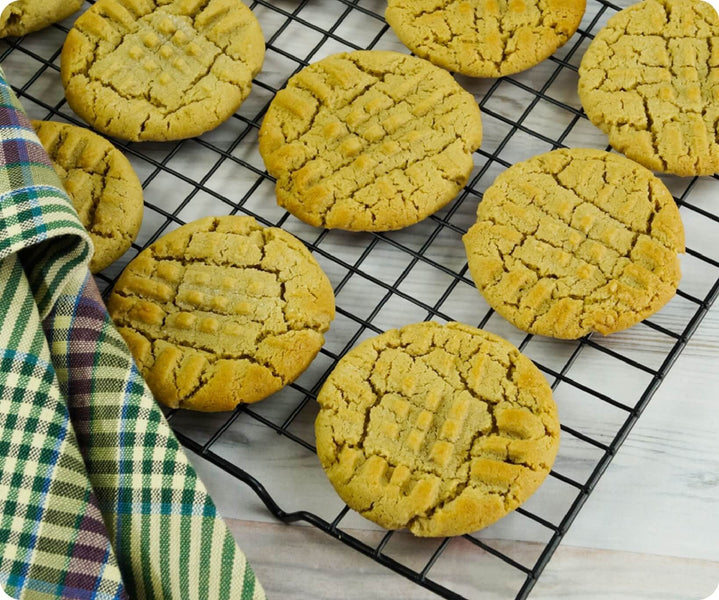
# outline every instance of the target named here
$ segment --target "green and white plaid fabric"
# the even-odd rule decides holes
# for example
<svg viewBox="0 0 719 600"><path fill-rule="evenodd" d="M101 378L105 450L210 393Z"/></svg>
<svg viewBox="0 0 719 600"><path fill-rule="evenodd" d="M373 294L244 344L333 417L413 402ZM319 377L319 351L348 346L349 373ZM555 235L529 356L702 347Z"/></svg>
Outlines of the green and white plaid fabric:
<svg viewBox="0 0 719 600"><path fill-rule="evenodd" d="M16 98L0 70L0 586L14 598L37 600L60 598L89 600L132 599L260 600L265 594L224 524L133 363L125 343L114 328L87 267L92 245Z"/></svg>

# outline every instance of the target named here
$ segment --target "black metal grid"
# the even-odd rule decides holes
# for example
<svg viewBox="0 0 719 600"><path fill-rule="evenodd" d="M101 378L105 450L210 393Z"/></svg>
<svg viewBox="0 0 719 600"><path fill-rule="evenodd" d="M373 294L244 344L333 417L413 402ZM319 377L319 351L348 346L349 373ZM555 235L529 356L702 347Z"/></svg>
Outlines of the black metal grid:
<svg viewBox="0 0 719 600"><path fill-rule="evenodd" d="M475 95L482 109L485 137L469 184L452 203L423 222L400 232L349 235L305 226L275 205L272 183L257 152L257 132L270 100L291 75L313 61L338 51L365 48L404 50L383 20L383 0L302 0L298 2L257 0L250 5L263 27L267 46L265 65L245 103L227 123L200 138L164 144L115 142L131 160L145 189L145 216L138 240L121 260L96 277L99 285L107 293L126 263L160 235L188 221L209 214L250 214L266 225L282 226L304 240L330 277L337 297L337 316L318 359L299 380L258 405L240 406L231 414L201 416L169 412L168 417L183 445L250 487L273 516L285 522L303 522L320 529L390 569L445 598L474 598L484 587L470 578L459 585L443 575L442 562L456 544L463 544L452 560L461 560L468 573L498 571L517 587L504 589L507 598L526 598L580 509L719 293L719 250L711 241L719 232L719 208L711 202L719 191L717 178L663 178L674 195L686 224L688 248L682 264L684 275L677 297L655 316L629 330L606 338L592 335L570 343L526 335L506 323L481 300L469 277L460 237L473 222L477 203L498 173L516 161L559 147L606 147L606 138L588 123L576 96L576 71L584 48L609 17L631 3L590 0L579 32L554 56L527 72L497 80L457 79ZM321 488L322 471L306 489L291 477L292 465L315 460L313 430L316 393L338 359L360 340L389 328L425 319L462 321L488 329L509 339L536 362L552 384L559 407L563 438L558 460L544 486L523 506L488 530L458 538L393 543L398 533L374 531L362 536L361 519L335 498L330 487ZM71 19L35 35L0 42L0 64L31 117L81 123L65 103L59 76L59 55ZM513 555L511 542L495 542L494 537L512 538L535 540L537 552L528 565ZM611 428L594 432L590 421L598 414ZM617 378L627 383L621 391L606 385ZM275 454L268 460L259 458L269 445ZM323 501L312 494L321 489Z"/></svg>

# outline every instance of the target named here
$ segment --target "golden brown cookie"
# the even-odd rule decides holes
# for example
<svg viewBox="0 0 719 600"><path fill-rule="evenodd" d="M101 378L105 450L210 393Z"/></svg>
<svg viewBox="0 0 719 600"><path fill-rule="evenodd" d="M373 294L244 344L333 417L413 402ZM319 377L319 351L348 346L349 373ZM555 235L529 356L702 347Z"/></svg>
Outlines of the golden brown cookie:
<svg viewBox="0 0 719 600"><path fill-rule="evenodd" d="M128 159L106 139L87 129L68 124L49 121L32 121L33 126L41 142L51 158L53 165L74 205L82 223L89 232L94 248L94 253L89 266L93 274L101 271L123 255L137 236L141 225L143 213L143 189Z"/></svg>
<svg viewBox="0 0 719 600"><path fill-rule="evenodd" d="M330 56L307 67L289 80L287 87L277 93L263 121L259 135L259 149L269 173L277 178L276 191L278 203L300 219L314 226L360 231L378 231L398 229L418 222L448 203L466 183L473 167L472 153L480 145L482 132L479 108L473 97L461 88L447 72L421 59L398 53L383 51L358 51Z"/></svg>
<svg viewBox="0 0 719 600"><path fill-rule="evenodd" d="M578 28L586 8L586 0L389 0L385 15L387 21L401 41L414 53L446 69L475 77L499 77L528 69L547 58L568 41Z"/></svg>
<svg viewBox="0 0 719 600"><path fill-rule="evenodd" d="M164 236L139 254L127 267L117 282L108 300L108 311L128 345L143 375L158 401L168 406L207 411L230 411L239 404L259 401L291 382L305 370L325 342L323 335L334 316L334 294L327 277L301 241L281 229L261 227L252 217L224 216L204 218L183 226Z"/></svg>
<svg viewBox="0 0 719 600"><path fill-rule="evenodd" d="M252 79L260 70L264 56L264 40L259 24L249 8L237 0L99 0L75 22L62 49L61 73L67 101L75 112L99 131L125 140L172 140L196 136L217 126L230 117L250 92Z"/></svg>
<svg viewBox="0 0 719 600"><path fill-rule="evenodd" d="M501 174L485 192L477 212L477 220L464 237L470 272L478 288L492 308L520 329L529 332L558 338L575 339L593 331L608 334L631 326L657 311L674 296L680 279L678 252L684 252L684 231L679 212L670 192L649 170L619 155L588 149L563 149L540 155L514 165Z"/></svg>
<svg viewBox="0 0 719 600"><path fill-rule="evenodd" d="M79 10L84 0L16 0L5 7L0 14L0 38L11 36L22 36L42 29L52 24L63 20Z"/></svg>
<svg viewBox="0 0 719 600"><path fill-rule="evenodd" d="M585 53L579 69L579 96L589 119L609 136L609 142L614 148L652 170L683 175L710 175L719 171L719 17L710 4L697 0L645 0L617 13L596 36Z"/></svg>
<svg viewBox="0 0 719 600"><path fill-rule="evenodd" d="M366 340L342 358L325 383L317 399L321 408L316 421L317 453L329 479L342 499L353 509L387 529L407 528L417 536L446 536L463 534L486 527L517 507L537 489L550 470L558 450L560 431L556 408L549 385L533 363L508 342L488 332L455 322L444 325L427 322L410 325Z"/></svg>

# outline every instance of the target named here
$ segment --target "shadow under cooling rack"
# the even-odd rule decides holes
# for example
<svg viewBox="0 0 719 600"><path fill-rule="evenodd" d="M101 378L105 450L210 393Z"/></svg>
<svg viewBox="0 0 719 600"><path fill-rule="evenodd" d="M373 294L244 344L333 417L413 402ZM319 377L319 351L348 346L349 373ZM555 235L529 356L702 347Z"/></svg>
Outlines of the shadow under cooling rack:
<svg viewBox="0 0 719 600"><path fill-rule="evenodd" d="M257 1L249 4L263 27L267 48L265 63L248 98L228 122L198 138L168 143L128 143L112 140L128 156L144 187L145 213L139 237L123 258L97 276L98 285L107 293L127 263L156 238L180 225L205 215L248 214L265 225L281 226L304 241L330 278L337 298L337 314L318 358L297 381L264 402L220 415L188 415L182 411L167 413L172 426L184 446L253 489L269 513L288 523L300 521L317 528L390 569L445 598L477 598L491 581L501 581L496 597L526 598L589 495L719 293L719 217L714 200L719 190L717 178L663 178L676 199L686 226L689 247L682 261L683 278L678 294L662 311L630 330L606 337L592 335L576 341L561 341L523 334L492 312L480 297L468 275L461 237L472 223L483 192L500 172L519 160L560 147L606 147L606 139L585 117L576 94L577 68L589 41L614 13L630 3L589 0L580 29L554 56L528 71L496 80L456 79L475 96L482 111L484 137L469 184L447 207L417 225L395 232L364 234L320 230L301 223L276 205L273 179L268 176L257 150L257 132L272 97L301 68L334 52L366 48L405 51L383 19L384 2L377 0ZM535 361L552 385L562 421L562 444L554 468L542 487L524 505L485 531L455 538L424 540L371 528L337 498L316 461L313 426L318 389L341 356L361 340L393 327L427 319L461 321L485 328L508 339ZM0 42L0 64L31 117L82 124L66 104L59 75L59 54L71 20L38 34ZM532 552L517 553L511 539L532 540ZM293 469L300 465L307 477L292 477Z"/></svg>

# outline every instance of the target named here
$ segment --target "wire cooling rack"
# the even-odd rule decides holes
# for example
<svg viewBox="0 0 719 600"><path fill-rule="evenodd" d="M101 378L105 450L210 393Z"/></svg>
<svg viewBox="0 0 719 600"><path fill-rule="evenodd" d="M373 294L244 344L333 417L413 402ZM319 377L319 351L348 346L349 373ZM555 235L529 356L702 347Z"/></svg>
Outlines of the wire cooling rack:
<svg viewBox="0 0 719 600"><path fill-rule="evenodd" d="M250 214L264 224L283 227L305 241L332 281L337 299L337 315L319 357L297 381L264 402L220 415L167 414L183 445L253 489L270 514L283 521L311 525L444 598L477 598L489 572L502 572L503 598L526 598L603 473L719 293L718 209L715 202L719 187L717 178L663 178L676 198L685 224L689 249L682 260L683 280L675 299L648 321L609 337L591 335L577 341L556 341L519 332L490 310L469 279L461 237L474 220L476 206L496 175L515 162L558 147L606 147L606 138L586 120L576 94L577 66L590 39L616 11L630 4L590 0L579 32L554 56L526 72L497 80L457 79L475 95L483 113L484 137L469 184L449 206L417 225L392 233L359 234L315 229L296 220L275 204L273 179L267 175L257 150L257 132L269 102L290 76L308 64L338 51L375 48L405 51L383 19L383 0L258 0L250 4L263 29L268 47L264 67L254 82L252 94L228 122L199 138L170 143L116 143L130 159L143 184L146 213L138 239L126 255L96 278L102 290L108 291L126 263L148 244L177 226L205 215ZM368 524L342 504L326 482L316 459L312 426L316 411L315 395L338 359L361 340L389 328L427 319L461 321L491 330L509 339L536 362L552 384L562 420L562 445L553 470L539 491L523 506L483 532L445 540L397 542L397 533L375 531L370 537L359 534ZM37 34L0 42L0 64L31 117L81 123L65 103L59 75L59 56L71 19ZM462 543L461 553L452 553L468 579L459 587L442 566L451 546ZM495 538L537 541L535 556L518 558L510 542L496 543ZM296 466L309 464L300 482L292 475ZM599 430L592 425L599 421L610 424Z"/></svg>

